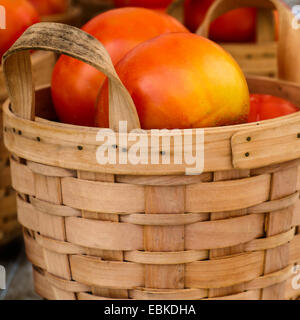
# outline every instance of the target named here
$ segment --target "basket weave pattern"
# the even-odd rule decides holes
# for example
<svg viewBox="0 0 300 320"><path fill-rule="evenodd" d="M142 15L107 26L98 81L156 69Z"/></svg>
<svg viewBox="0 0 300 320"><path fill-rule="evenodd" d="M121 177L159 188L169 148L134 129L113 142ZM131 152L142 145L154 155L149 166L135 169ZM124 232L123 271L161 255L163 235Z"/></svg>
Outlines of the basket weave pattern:
<svg viewBox="0 0 300 320"><path fill-rule="evenodd" d="M3 143L2 116L2 111L0 111L0 131L1 129L0 138L0 246L4 245L20 234L21 229L17 221L17 219L15 193L11 187L11 181L9 163L9 153L5 148Z"/></svg>
<svg viewBox="0 0 300 320"><path fill-rule="evenodd" d="M262 169L206 173L196 177L164 176L149 177L103 174L69 170L39 164L21 159L12 159L13 185L19 194L17 199L19 220L26 229L24 233L28 259L33 263L36 289L39 294L48 299L104 299L108 298L161 299L199 299L212 298L241 299L290 299L300 297L300 290L292 289L293 265L300 262L300 204L299 200L300 180L300 161L294 161ZM226 202L226 194L236 194L239 189L239 196ZM220 212L220 202L227 211Z"/></svg>
<svg viewBox="0 0 300 320"><path fill-rule="evenodd" d="M39 90L33 96L29 54L20 51L29 48L58 51L89 63L110 78L110 128L117 130L118 121L126 119L130 128L140 128L136 110L131 97L115 72L107 51L97 40L77 29L62 24L33 25L14 45L4 57L5 76L12 100L4 105L4 142L11 153L12 185L17 192L18 218L23 227L28 258L33 263L36 292L48 299L296 299L300 294L292 268L300 262L300 207L299 202L300 180L300 113L258 123L204 129L204 145L192 139L186 146L196 149L204 147L204 172L198 176L186 176L186 166L171 164L101 164L96 161L97 148L104 143L96 140L99 129L67 125L52 121L50 90L46 87ZM300 85L282 81L249 77L248 82L250 92L278 95L300 105ZM283 61L285 77L298 76L291 66L287 66ZM173 144L169 154L182 156L182 150ZM291 13L284 8L285 24L289 25ZM179 134L194 137L194 130L182 130ZM120 143L108 146L122 151L124 146ZM140 153L154 149L150 142ZM298 34L292 32L293 40L299 40ZM161 158L165 155L161 149L157 151ZM284 38L289 43L297 43L288 38ZM128 144L127 153L133 152ZM47 41L50 34L52 42Z"/></svg>

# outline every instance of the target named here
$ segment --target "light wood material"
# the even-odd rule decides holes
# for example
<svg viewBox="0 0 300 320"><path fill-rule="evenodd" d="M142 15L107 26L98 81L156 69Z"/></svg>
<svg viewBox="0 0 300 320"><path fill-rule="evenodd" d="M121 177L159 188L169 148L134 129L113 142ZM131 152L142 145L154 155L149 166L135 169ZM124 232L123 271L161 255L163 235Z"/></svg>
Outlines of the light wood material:
<svg viewBox="0 0 300 320"><path fill-rule="evenodd" d="M5 87L3 70L1 65L0 68L0 109L1 107L0 116L0 156L0 246L5 245L21 234L21 228L17 221L15 194L11 188L11 181L9 163L9 152L4 148L3 140L2 107L2 103L7 97L7 92ZM31 54L31 58L34 81L40 85L47 84L50 82L52 70L56 60L54 54L49 52L41 52L37 51Z"/></svg>
<svg viewBox="0 0 300 320"><path fill-rule="evenodd" d="M101 142L95 141L98 129L72 126L55 122L48 88L43 87L36 91L35 100L28 75L23 74L28 61L25 54L17 53L25 47L22 37L6 56L5 63L10 91L13 96L11 109L7 100L4 107L4 137L6 145L12 153L12 183L18 194L18 218L25 229L24 236L28 258L34 266L35 287L38 293L48 299L90 299L94 300L127 299L232 299L298 298L299 293L290 291L291 266L300 261L299 206L299 160L298 131L300 113L258 123L205 129L205 171L199 176L185 176L186 165L99 165L96 160L96 151ZM98 42L72 27L47 25L31 28L24 37L26 51L31 43L40 48L63 51L101 68L105 67L111 77L114 115L111 127L116 128L116 123L128 114L134 119L133 105L125 88L119 82L104 50ZM252 92L259 91L286 97L300 107L300 86L292 83L249 77L248 84ZM45 44L42 33L53 34L53 43ZM188 130L177 133L191 135L195 138L196 130ZM15 60L19 62L13 76L11 63ZM20 79L28 79L27 85L20 85ZM63 34L66 42L62 44L58 36ZM180 151L172 146L171 155ZM247 159L243 159L242 152L249 152ZM14 77L20 75L15 85ZM74 38L80 40L74 45ZM290 149L284 149L285 143Z"/></svg>

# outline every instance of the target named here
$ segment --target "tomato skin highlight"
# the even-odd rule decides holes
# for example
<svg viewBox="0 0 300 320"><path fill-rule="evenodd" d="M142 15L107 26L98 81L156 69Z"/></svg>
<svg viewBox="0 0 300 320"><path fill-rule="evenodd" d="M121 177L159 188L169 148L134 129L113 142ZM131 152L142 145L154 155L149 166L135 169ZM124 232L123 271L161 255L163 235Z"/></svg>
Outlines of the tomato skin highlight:
<svg viewBox="0 0 300 320"><path fill-rule="evenodd" d="M26 0L0 0L0 5L4 7L6 12L6 29L0 29L0 60L5 52L11 47L14 43L23 33L27 28L36 23L40 22L40 18L38 13L32 5Z"/></svg>
<svg viewBox="0 0 300 320"><path fill-rule="evenodd" d="M240 8L228 12L221 16L211 23L209 38L217 42L248 42L255 41L256 33L256 24L257 10L254 8ZM186 0L185 3L184 18L186 26L194 33L202 23L209 9L215 0Z"/></svg>
<svg viewBox="0 0 300 320"><path fill-rule="evenodd" d="M294 104L286 100L275 96L263 94L250 94L250 111L248 119L248 123L271 119L298 112L299 110Z"/></svg>
<svg viewBox="0 0 300 320"><path fill-rule="evenodd" d="M159 13L143 8L122 8L108 11L96 17L86 24L82 29L96 38L105 46L111 57L113 64L115 64L128 52L137 45L144 41L152 38L166 32L189 32L184 26L175 19L165 14ZM82 62L66 56L61 56L54 69L52 79L52 96L55 108L60 121L71 124L86 126L95 126L95 105L98 94L105 77L101 72L90 66Z"/></svg>
<svg viewBox="0 0 300 320"><path fill-rule="evenodd" d="M141 44L127 54L116 66L117 73L133 99L140 119L142 129L182 129L208 127L242 123L247 121L249 110L249 92L245 78L240 68L230 55L223 50L220 46L207 39L191 33L174 33L162 35ZM101 88L97 107L96 124L100 127L108 127L108 85L107 80Z"/></svg>
<svg viewBox="0 0 300 320"><path fill-rule="evenodd" d="M67 11L69 4L69 0L28 0L36 9L39 13L39 14L43 16L46 15L50 15L54 14L63 13Z"/></svg>

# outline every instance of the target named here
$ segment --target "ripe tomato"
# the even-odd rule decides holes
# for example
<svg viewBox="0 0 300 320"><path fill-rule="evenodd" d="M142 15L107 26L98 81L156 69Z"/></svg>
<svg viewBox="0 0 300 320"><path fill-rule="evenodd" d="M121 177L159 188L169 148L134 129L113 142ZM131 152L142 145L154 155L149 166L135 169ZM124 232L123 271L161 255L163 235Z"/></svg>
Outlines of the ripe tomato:
<svg viewBox="0 0 300 320"><path fill-rule="evenodd" d="M250 111L248 119L248 122L253 122L271 119L282 116L287 115L299 111L299 109L292 103L284 99L275 96L262 94L250 94Z"/></svg>
<svg viewBox="0 0 300 320"><path fill-rule="evenodd" d="M0 5L5 8L6 16L6 29L0 29L0 60L3 54L7 51L29 26L40 21L39 16L37 12L33 6L25 0L0 0Z"/></svg>
<svg viewBox="0 0 300 320"><path fill-rule="evenodd" d="M108 11L100 15L93 19L84 26L83 30L89 33L98 39L105 46L109 53L114 64L115 64L129 51L137 45L142 42L167 32L188 32L188 30L176 20L168 15L154 12L154 11L142 8L121 8ZM82 62L66 56L62 56L58 61L54 69L52 80L52 95L54 103L59 119L65 123L88 126L95 126L95 106L97 95L104 80L105 76L94 68Z"/></svg>
<svg viewBox="0 0 300 320"><path fill-rule="evenodd" d="M197 128L240 123L247 121L249 109L249 94L247 84L242 71L232 57L216 44L209 40L191 33L168 33L144 42L129 52L116 66L117 73L134 100L140 120L142 129L152 129ZM96 124L101 127L108 127L108 84L107 79L100 92L97 108Z"/></svg>
<svg viewBox="0 0 300 320"><path fill-rule="evenodd" d="M45 15L49 15L66 12L68 8L69 4L69 0L29 0L35 8L36 8L40 15L44 16Z"/></svg>
<svg viewBox="0 0 300 320"><path fill-rule="evenodd" d="M114 0L115 6L118 7L136 7L155 8L160 8L164 7L165 8L172 3L173 0Z"/></svg>
<svg viewBox="0 0 300 320"><path fill-rule="evenodd" d="M246 42L255 40L256 30L256 16L257 10L254 8L241 8L239 9L233 10L223 15L214 21L212 22L210 30L210 38L215 41L222 42ZM196 31L203 21L209 8L213 4L214 0L185 0L185 23L192 32Z"/></svg>

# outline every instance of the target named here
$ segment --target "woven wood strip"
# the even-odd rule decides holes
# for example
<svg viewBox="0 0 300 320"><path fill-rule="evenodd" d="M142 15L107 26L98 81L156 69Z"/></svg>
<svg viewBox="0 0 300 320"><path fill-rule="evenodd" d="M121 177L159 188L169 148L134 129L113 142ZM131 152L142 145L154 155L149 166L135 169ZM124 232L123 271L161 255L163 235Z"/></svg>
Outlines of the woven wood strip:
<svg viewBox="0 0 300 320"><path fill-rule="evenodd" d="M34 175L33 173L26 165L19 163L12 158L11 159L11 163L10 163L12 174L12 187L20 193L23 193L29 195L35 196L35 186Z"/></svg>
<svg viewBox="0 0 300 320"><path fill-rule="evenodd" d="M69 170L57 167L42 165L44 164L36 163L31 161L27 161L27 165L30 170L37 174L44 175L50 177L76 177L76 172L72 170Z"/></svg>
<svg viewBox="0 0 300 320"><path fill-rule="evenodd" d="M263 272L264 252L253 252L222 259L194 262L186 265L185 275L186 279L186 287L195 288L218 288L231 286L240 283L252 280L260 276ZM230 279L226 276L230 272Z"/></svg>
<svg viewBox="0 0 300 320"><path fill-rule="evenodd" d="M56 240L42 236L36 233L35 236L36 242L42 247L54 252L61 254L71 255L78 254L86 254L88 250L84 248L71 243L62 241Z"/></svg>
<svg viewBox="0 0 300 320"><path fill-rule="evenodd" d="M225 297L220 297L204 299L205 300L259 300L260 296L260 291L258 290L250 290L240 293L231 295L223 296Z"/></svg>
<svg viewBox="0 0 300 320"><path fill-rule="evenodd" d="M69 242L90 248L96 248L106 250L138 250L143 249L143 231L142 227L124 223L116 223L103 221L83 219L74 217L69 217L65 219L67 239Z"/></svg>
<svg viewBox="0 0 300 320"><path fill-rule="evenodd" d="M101 258L74 255L70 257L70 262L72 274L74 280L87 285L116 289L130 289L144 285L144 269L142 265L128 262L120 262L102 261Z"/></svg>
<svg viewBox="0 0 300 320"><path fill-rule="evenodd" d="M65 217L76 217L81 216L81 211L77 209L72 208L62 205L55 204L47 202L48 201L43 201L33 197L30 197L30 202L33 207L38 211L51 215Z"/></svg>
<svg viewBox="0 0 300 320"><path fill-rule="evenodd" d="M50 284L59 289L70 292L74 293L83 292L88 292L90 289L90 287L79 283L75 281L70 281L63 279L62 279L51 274L52 273L45 272L44 276L48 281Z"/></svg>
<svg viewBox="0 0 300 320"><path fill-rule="evenodd" d="M289 266L277 272L276 272L262 276L249 282L245 285L245 289L250 290L265 288L270 287L276 284L281 283L286 280L290 278L292 271L292 265L289 265Z"/></svg>
<svg viewBox="0 0 300 320"><path fill-rule="evenodd" d="M289 251L289 263L296 263L300 261L300 234L297 234L291 242L290 244Z"/></svg>
<svg viewBox="0 0 300 320"><path fill-rule="evenodd" d="M186 227L185 247L189 250L196 250L220 248L228 247L247 242L262 236L264 233L263 228L264 220L264 216L260 214L253 214L242 217L213 221L201 222L188 225Z"/></svg>
<svg viewBox="0 0 300 320"><path fill-rule="evenodd" d="M127 175L122 176L120 175L116 176L116 182L121 183L154 186L174 186L194 184L202 182L207 182L211 181L212 173L207 172L200 175L192 176L125 176Z"/></svg>
<svg viewBox="0 0 300 320"><path fill-rule="evenodd" d="M273 236L261 239L257 239L245 244L244 249L246 251L256 251L270 249L278 247L289 242L293 240L295 235L295 228L294 228L290 230L284 233L283 233Z"/></svg>
<svg viewBox="0 0 300 320"><path fill-rule="evenodd" d="M297 167L293 167L291 168L286 168L278 172L273 173L272 178L272 183L270 191L270 200L279 199L295 192L296 192L297 172ZM266 215L266 236L268 237L276 235L290 230L292 226L293 212L293 207L288 207L288 208L272 212ZM290 248L289 244L285 244L276 248L266 250L265 253L264 274L272 273L281 270L289 265L289 256ZM272 300L273 299L284 299L285 295L286 280L281 283L262 290L262 299Z"/></svg>
<svg viewBox="0 0 300 320"><path fill-rule="evenodd" d="M208 253L207 249L202 251L195 251L161 252L153 252L137 251L133 251L125 252L124 256L126 261L144 264L153 265L162 265L183 264L188 263L196 261L204 260L208 258Z"/></svg>
<svg viewBox="0 0 300 320"><path fill-rule="evenodd" d="M300 201L296 202L296 203L294 207L293 218L292 225L295 226L300 226Z"/></svg>
<svg viewBox="0 0 300 320"><path fill-rule="evenodd" d="M24 233L24 239L26 251L26 254L28 259L33 265L38 267L44 270L46 270L46 266L44 261L43 248L39 246L37 242L27 234L26 230Z"/></svg>
<svg viewBox="0 0 300 320"><path fill-rule="evenodd" d="M33 275L34 279L35 291L40 295L45 298L49 300L75 300L76 298L75 294L71 292L66 291L50 285L48 280L44 275L39 272L35 270L34 269Z"/></svg>
<svg viewBox="0 0 300 320"><path fill-rule="evenodd" d="M270 175L262 175L260 176L237 180L196 184L187 186L186 195L186 212L212 212L236 210L249 207L266 201L268 198L270 183ZM228 194L232 195L229 199ZM217 196L218 201L215 200Z"/></svg>
<svg viewBox="0 0 300 320"><path fill-rule="evenodd" d="M294 194L290 195L289 195L278 200L267 201L260 204L259 205L248 208L247 213L263 213L277 211L295 205L300 202L299 201L299 192L295 192Z"/></svg>
<svg viewBox="0 0 300 320"><path fill-rule="evenodd" d="M68 206L79 209L90 211L107 213L116 212L123 212L127 213L144 212L144 189L142 186L138 186L122 184L113 184L105 182L98 182L69 178L62 178L62 187L63 203Z"/></svg>
<svg viewBox="0 0 300 320"><path fill-rule="evenodd" d="M27 228L34 231L39 232L45 236L48 236L55 239L60 240L65 240L66 237L65 232L65 223L63 217L49 215L36 210L31 204L24 201L18 197L17 199L18 215L18 219L21 224Z"/></svg>
<svg viewBox="0 0 300 320"><path fill-rule="evenodd" d="M133 214L121 216L120 220L123 222L130 223L138 225L161 226L171 226L191 224L198 222L207 220L208 214L204 213L199 214L195 213L193 214L151 214L151 216L144 214Z"/></svg>

